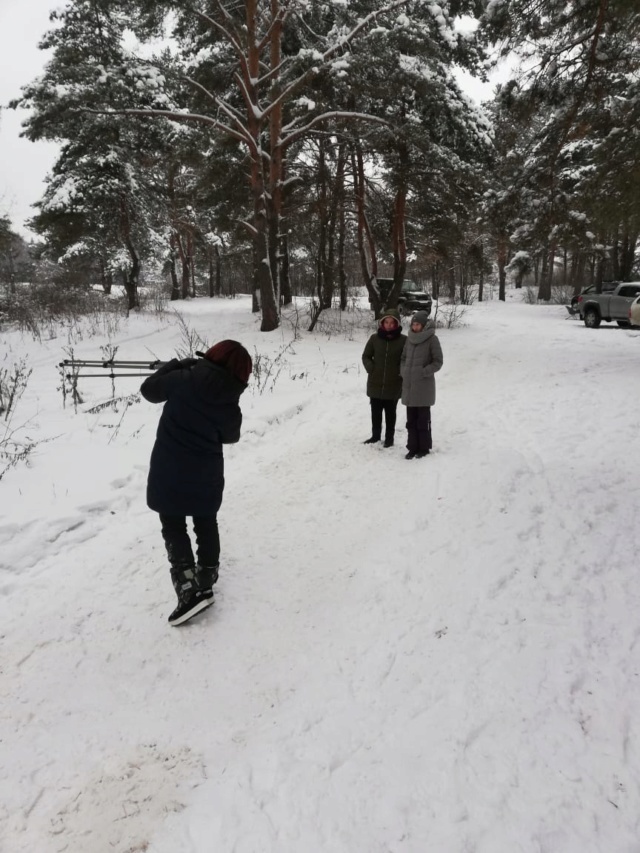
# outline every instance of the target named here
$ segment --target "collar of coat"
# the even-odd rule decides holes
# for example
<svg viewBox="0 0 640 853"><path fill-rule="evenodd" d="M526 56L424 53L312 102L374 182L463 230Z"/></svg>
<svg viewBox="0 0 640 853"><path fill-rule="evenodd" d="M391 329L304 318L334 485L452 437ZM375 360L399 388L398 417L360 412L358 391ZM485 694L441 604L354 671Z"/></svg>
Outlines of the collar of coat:
<svg viewBox="0 0 640 853"><path fill-rule="evenodd" d="M436 329L434 321L428 321L427 325L419 332L414 332L411 328L408 332L408 340L414 344L419 344L436 335L435 334Z"/></svg>

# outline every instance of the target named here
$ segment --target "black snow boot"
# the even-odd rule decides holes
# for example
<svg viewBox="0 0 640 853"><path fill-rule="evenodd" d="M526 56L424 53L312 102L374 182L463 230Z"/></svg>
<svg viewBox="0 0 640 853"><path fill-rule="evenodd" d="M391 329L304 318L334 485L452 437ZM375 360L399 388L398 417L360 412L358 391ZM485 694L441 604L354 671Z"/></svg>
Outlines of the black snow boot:
<svg viewBox="0 0 640 853"><path fill-rule="evenodd" d="M168 618L169 625L176 626L184 623L213 603L213 594L205 596L198 586L195 566L180 567L172 565L171 572L172 581L178 598L178 605Z"/></svg>
<svg viewBox="0 0 640 853"><path fill-rule="evenodd" d="M196 565L196 579L197 585L203 597L210 599L214 596L212 587L218 580L219 563L212 567Z"/></svg>
<svg viewBox="0 0 640 853"><path fill-rule="evenodd" d="M377 443L381 440L380 439L379 435L378 437L373 436L363 442L365 444L372 444Z"/></svg>
<svg viewBox="0 0 640 853"><path fill-rule="evenodd" d="M394 445L394 437L392 436L386 436L385 439L383 446L385 448L393 447Z"/></svg>

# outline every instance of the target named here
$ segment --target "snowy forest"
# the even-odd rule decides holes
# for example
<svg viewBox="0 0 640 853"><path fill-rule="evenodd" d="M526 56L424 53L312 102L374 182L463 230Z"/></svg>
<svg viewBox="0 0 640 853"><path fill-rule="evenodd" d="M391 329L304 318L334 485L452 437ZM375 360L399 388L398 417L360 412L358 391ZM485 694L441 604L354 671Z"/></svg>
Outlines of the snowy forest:
<svg viewBox="0 0 640 853"><path fill-rule="evenodd" d="M586 287L640 279L640 0L58 0L36 64L11 78L26 137L57 156L25 231L0 196L0 841L1 853L640 853L640 722L638 524L640 513L637 389L640 326L615 317L590 326L564 305ZM148 374L173 357L192 360L219 342L242 342L254 365L241 402L241 439L225 445L219 572L212 604L184 623L169 622L177 594L157 512L146 502L150 462L164 410L138 391ZM402 289L409 280L429 304L429 333L442 342L428 456L410 453L404 400L384 442L374 439L365 352L395 306L410 337ZM1 16L34 15L31 1L4 0ZM481 103L470 96L474 78L493 96ZM3 165L26 183L19 157Z"/></svg>
<svg viewBox="0 0 640 853"><path fill-rule="evenodd" d="M395 305L406 277L451 300L465 302L470 289L481 301L486 278L493 275L503 300L507 280L532 282L538 300L551 302L555 286L577 290L594 282L632 279L640 224L640 12L634 0L491 0L411 1L278 0L231 3L220 0L72 0L54 14L40 45L51 57L41 74L11 104L30 111L23 131L30 140L56 140L61 150L29 227L40 237L28 248L6 216L0 219L0 275L5 282L44 281L66 288L123 285L129 309L138 307L142 284L165 281L172 299L251 292L264 332L278 328L281 308L298 295L312 296L315 315L335 303L346 309L350 286L366 286L374 310ZM484 79L504 56L512 58L513 76L495 87L495 98L478 107L461 89L458 71ZM377 277L394 277L393 290L383 298Z"/></svg>

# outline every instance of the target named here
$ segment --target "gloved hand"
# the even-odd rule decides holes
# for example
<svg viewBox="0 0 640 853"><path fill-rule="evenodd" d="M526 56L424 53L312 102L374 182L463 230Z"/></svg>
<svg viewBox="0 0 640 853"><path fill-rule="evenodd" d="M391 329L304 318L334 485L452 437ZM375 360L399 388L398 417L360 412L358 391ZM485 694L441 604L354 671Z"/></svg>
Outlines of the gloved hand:
<svg viewBox="0 0 640 853"><path fill-rule="evenodd" d="M161 375L166 374L180 368L180 364L179 359L173 358L158 368L156 375Z"/></svg>

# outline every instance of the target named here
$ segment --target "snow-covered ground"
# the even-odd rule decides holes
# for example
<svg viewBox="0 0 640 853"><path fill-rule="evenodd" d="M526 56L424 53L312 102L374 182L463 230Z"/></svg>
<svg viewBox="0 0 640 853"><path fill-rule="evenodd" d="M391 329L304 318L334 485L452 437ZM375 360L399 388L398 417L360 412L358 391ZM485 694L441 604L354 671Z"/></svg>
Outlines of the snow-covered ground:
<svg viewBox="0 0 640 853"><path fill-rule="evenodd" d="M14 423L38 443L29 467L16 467L0 481L0 849L5 853L603 853L640 852L640 466L637 388L640 333L605 327L590 331L560 308L493 302L470 306L459 328L439 331L445 359L433 412L434 454L422 460L405 461L402 408L396 447L364 446L370 419L360 352L373 327L347 318L328 333L260 332L246 300L193 302L180 312L208 343L232 336L260 355L263 376L243 398L244 438L225 452L227 485L220 519L223 554L214 607L179 629L166 625L174 600L156 515L145 507L145 475L160 409L144 402L89 414L86 409L109 396L108 380L81 382L85 405L63 408L56 363L65 357L65 336L39 343L12 333L0 335L2 365L24 355L34 370ZM172 317L132 316L111 338L120 359L172 356L181 339ZM78 357L100 357L100 337L75 343ZM115 391L130 395L140 382L123 378Z"/></svg>

